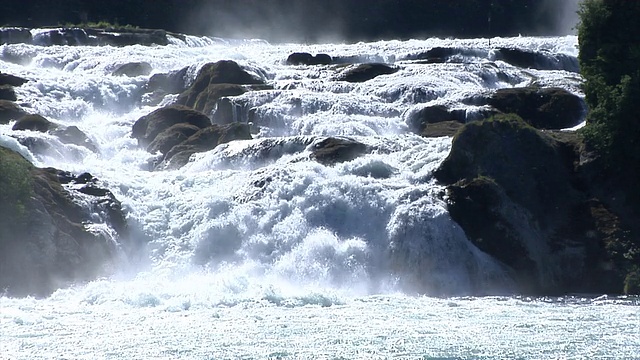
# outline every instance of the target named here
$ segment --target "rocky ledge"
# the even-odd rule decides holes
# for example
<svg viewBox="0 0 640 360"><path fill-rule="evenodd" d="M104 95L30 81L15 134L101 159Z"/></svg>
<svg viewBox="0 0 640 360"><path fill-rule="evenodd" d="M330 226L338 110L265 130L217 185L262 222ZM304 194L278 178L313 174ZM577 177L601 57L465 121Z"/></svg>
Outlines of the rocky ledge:
<svg viewBox="0 0 640 360"><path fill-rule="evenodd" d="M593 155L586 150L579 134L572 132L542 132L533 128L516 115L501 115L494 119L467 124L455 136L450 154L435 173L436 178L447 187L447 201L450 214L476 246L508 267L521 293L539 295L578 293L638 293L638 265L640 261L640 243L631 214L615 204L615 188L605 189L594 168Z"/></svg>
<svg viewBox="0 0 640 360"><path fill-rule="evenodd" d="M37 168L19 154L0 146L0 288L3 294L11 296L45 296L61 287L75 282L89 280L111 272L118 252L126 245L127 227L121 204L111 192L101 187L98 180L87 174L76 175L50 168Z"/></svg>

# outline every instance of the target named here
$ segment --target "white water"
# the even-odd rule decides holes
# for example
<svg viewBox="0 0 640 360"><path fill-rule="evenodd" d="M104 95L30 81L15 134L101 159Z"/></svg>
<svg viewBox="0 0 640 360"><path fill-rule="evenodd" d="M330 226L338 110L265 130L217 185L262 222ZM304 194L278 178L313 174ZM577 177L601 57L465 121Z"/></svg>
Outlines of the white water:
<svg viewBox="0 0 640 360"><path fill-rule="evenodd" d="M137 358L425 358L551 358L634 357L639 352L637 299L569 299L465 298L438 299L414 295L508 294L512 284L503 266L476 249L447 214L441 188L430 176L449 151L450 138L425 139L408 133L405 116L424 105L443 104L472 112L481 110L461 103L465 98L503 87L537 84L560 86L579 94L580 76L570 72L520 69L491 59L491 48L504 46L576 55L576 37L460 40L391 41L345 45L272 45L259 41L229 41L189 38L189 47L177 40L167 47L87 47L3 45L0 54L0 70L32 80L15 91L25 109L61 124L78 126L99 146L99 155L77 146L63 145L49 135L11 131L11 125L0 125L0 143L18 150L39 165L93 174L123 202L134 239L149 244L140 255L126 259L110 277L60 290L45 300L0 298L0 359L91 358L128 359ZM130 136L132 124L140 117L155 109L140 92L149 77L115 77L110 75L120 64L137 61L150 62L156 74L189 66L191 81L204 63L230 58L274 86L274 90L246 93L234 101L256 110L255 140L234 142L203 153L179 171L149 172L149 163L156 157L139 148ZM296 50L393 63L402 70L359 84L334 81L341 68L283 65L287 56ZM350 136L376 149L370 154L329 168L309 159L309 146L329 135ZM487 53L487 58L463 58L460 64L421 65L405 59L436 46L475 48ZM9 136L46 137L54 146L48 154L31 153ZM161 105L170 103L175 96L167 96Z"/></svg>

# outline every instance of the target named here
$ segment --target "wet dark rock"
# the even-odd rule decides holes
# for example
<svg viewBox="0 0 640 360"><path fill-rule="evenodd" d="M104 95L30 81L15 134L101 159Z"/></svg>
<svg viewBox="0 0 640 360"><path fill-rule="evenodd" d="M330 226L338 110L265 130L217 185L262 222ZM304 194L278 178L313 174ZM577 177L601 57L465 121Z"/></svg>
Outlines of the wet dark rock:
<svg viewBox="0 0 640 360"><path fill-rule="evenodd" d="M514 113L520 116L528 123L538 129L560 129L574 127L582 122L586 113L586 106L583 99L563 89L557 88L547 88L526 87L522 88L510 88L497 90L489 99L489 104L499 111L505 113Z"/></svg>
<svg viewBox="0 0 640 360"><path fill-rule="evenodd" d="M510 64L518 67L535 69L540 70L563 70L578 73L579 71L579 66L577 58L569 55L553 53L543 50L537 52L511 48L498 48L495 53L495 59L504 61Z"/></svg>
<svg viewBox="0 0 640 360"><path fill-rule="evenodd" d="M378 76L392 74L398 71L399 69L395 67L388 65L380 63L368 63L366 64L361 64L355 67L349 69L339 76L339 80L343 81L352 82L364 82L372 79Z"/></svg>
<svg viewBox="0 0 640 360"><path fill-rule="evenodd" d="M191 136L198 132L201 128L192 124L184 123L178 123L168 128L156 136L146 150L152 153L158 152L165 154L175 146L180 144L187 140Z"/></svg>
<svg viewBox="0 0 640 360"><path fill-rule="evenodd" d="M208 151L213 149L219 145L236 140L250 140L252 138L248 124L240 123L229 123L231 124L221 125L214 124L206 128L200 130L196 133L180 144L175 146L166 154L164 164L161 164L160 168L168 168L175 169L184 166L188 161L190 156L195 153Z"/></svg>
<svg viewBox="0 0 640 360"><path fill-rule="evenodd" d="M574 292L603 293L621 293L625 273L608 244L620 244L626 236L621 221L604 203L594 198L581 172L581 155L575 144L580 143L575 134L547 135L538 131L515 116L499 116L496 120L475 122L465 125L454 138L451 152L434 175L438 180L447 185L449 211L453 219L462 227L470 241L481 250L508 266L522 293L539 294L562 294Z"/></svg>
<svg viewBox="0 0 640 360"><path fill-rule="evenodd" d="M286 61L286 64L291 65L328 65L332 63L332 59L330 55L326 54L318 54L314 56L308 53L304 52L300 52L298 53L293 53L289 55Z"/></svg>
<svg viewBox="0 0 640 360"><path fill-rule="evenodd" d="M410 111L407 115L405 120L411 131L420 134L431 124L436 124L441 122L456 121L461 123L465 123L465 112L463 111L450 110L445 105L435 105L424 107L416 111Z"/></svg>
<svg viewBox="0 0 640 360"><path fill-rule="evenodd" d="M443 121L436 123L430 124L426 124L421 130L418 134L424 137L434 137L453 136L463 127L463 123L456 121Z"/></svg>
<svg viewBox="0 0 640 360"><path fill-rule="evenodd" d="M13 125L12 130L28 130L42 132L46 132L51 129L54 125L47 119L40 115L34 114L29 114L24 116L17 120L15 124Z"/></svg>
<svg viewBox="0 0 640 360"><path fill-rule="evenodd" d="M6 124L13 120L17 120L28 114L17 105L11 101L7 100L0 100L0 124Z"/></svg>
<svg viewBox="0 0 640 360"><path fill-rule="evenodd" d="M208 86L200 92L192 103L186 98L181 96L177 99L179 104L185 102L185 105L190 106L197 110L201 111L206 114L210 114L213 109L217 107L220 99L225 97L241 95L247 91L243 85L223 83L224 84L212 84ZM220 115L218 115L219 119Z"/></svg>
<svg viewBox="0 0 640 360"><path fill-rule="evenodd" d="M149 63L145 62L134 62L130 63L126 63L121 65L112 72L112 75L117 76L124 76L133 77L150 74L153 69Z"/></svg>
<svg viewBox="0 0 640 360"><path fill-rule="evenodd" d="M0 100L16 101L17 97L15 92L13 86L7 85L0 85Z"/></svg>
<svg viewBox="0 0 640 360"><path fill-rule="evenodd" d="M70 173L59 177L60 170L36 168L18 154L5 148L0 148L0 181L3 185L0 189L0 250L0 287L7 296L46 296L57 289L77 281L91 280L108 274L116 256L117 248L115 240L105 234L89 231L85 224L91 224L100 221L110 222L121 235L127 227L120 203L112 195L92 196L89 200L93 209L82 208L74 199L76 190L64 188L62 179L74 179ZM91 213L101 214L98 221Z"/></svg>
<svg viewBox="0 0 640 360"><path fill-rule="evenodd" d="M0 71L0 85L8 85L16 87L20 86L27 82L28 82L28 80L20 77L8 74L2 73Z"/></svg>
<svg viewBox="0 0 640 360"><path fill-rule="evenodd" d="M351 139L330 137L320 141L314 144L311 149L311 158L325 165L331 165L342 162L350 161L368 152L368 149L366 145Z"/></svg>
<svg viewBox="0 0 640 360"><path fill-rule="evenodd" d="M0 28L0 45L5 44L31 43L32 37L30 29L26 28L14 27L9 27L7 28Z"/></svg>
<svg viewBox="0 0 640 360"><path fill-rule="evenodd" d="M129 28L106 28L102 29L94 28L62 27L39 32L30 42L34 44L43 46L60 45L78 46L85 45L93 46L100 45L122 46L135 45L143 45L147 46L158 45L168 45L169 41L165 30L153 29Z"/></svg>
<svg viewBox="0 0 640 360"><path fill-rule="evenodd" d="M233 61L228 60L225 60L214 63L209 63L203 66L191 87L182 93L178 98L177 103L183 105L194 108L209 114L215 106L218 99L225 96L236 96L246 92L246 88L240 85L265 85L264 81L247 72Z"/></svg>
<svg viewBox="0 0 640 360"><path fill-rule="evenodd" d="M98 148L92 140L81 130L76 126L70 126L66 127L57 127L50 132L54 135L57 136L60 141L65 144L71 144L84 147L92 151L97 153L99 151Z"/></svg>
<svg viewBox="0 0 640 360"><path fill-rule="evenodd" d="M186 82L187 72L189 68L186 67L179 70L172 71L168 73L161 73L152 75L147 85L146 90L148 92L152 92L161 91L165 93L175 94L183 91L187 89Z"/></svg>
<svg viewBox="0 0 640 360"><path fill-rule="evenodd" d="M132 134L133 138L137 139L139 145L145 148L150 145L159 134L173 125L181 123L191 124L200 128L205 128L211 125L211 121L206 115L199 111L180 105L173 105L158 109L147 115L142 117L135 122L132 129Z"/></svg>

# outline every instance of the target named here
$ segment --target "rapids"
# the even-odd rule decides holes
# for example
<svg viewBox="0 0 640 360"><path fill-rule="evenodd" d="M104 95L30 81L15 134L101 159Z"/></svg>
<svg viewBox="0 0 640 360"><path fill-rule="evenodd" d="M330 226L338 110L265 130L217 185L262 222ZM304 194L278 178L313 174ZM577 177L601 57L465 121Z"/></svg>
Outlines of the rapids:
<svg viewBox="0 0 640 360"><path fill-rule="evenodd" d="M99 152L63 143L46 134L11 130L11 124L0 126L0 144L18 151L39 167L49 166L77 173L90 172L123 203L134 243L142 244L139 251L121 254L120 264L109 277L59 290L46 299L0 297L0 359L91 358L120 359L143 358L478 358L501 357L544 358L609 356L633 358L639 351L637 299L590 299L586 298L534 299L501 297L459 298L470 293L509 294L512 282L505 267L473 246L447 213L443 188L430 175L449 153L451 138L422 138L409 132L406 117L423 106L441 104L465 111L469 119L482 108L464 100L500 88L536 84L561 87L580 95L581 77L556 58L577 56L576 36L548 38L436 39L347 44L270 44L263 41L187 37L185 41L173 38L169 46L128 46L124 47L0 45L0 71L31 80L15 90L22 107L57 123L78 126L98 146ZM233 99L238 121L251 121L255 139L229 143L193 157L181 170L149 171L157 156L141 149L130 135L133 122L176 98L169 94L156 104L144 90L150 76L113 76L111 72L124 63L145 61L157 74L188 67L186 82L192 81L204 63L230 59L273 86L273 90L246 93ZM287 55L302 51L364 62L384 62L398 66L401 70L360 84L335 80L345 66L286 66ZM327 167L310 159L311 146L329 136L350 137L376 150L354 160ZM495 58L498 46L545 52L557 70L520 69ZM422 66L415 57L436 46L463 49L455 62ZM52 146L47 153L33 153L14 139L22 136L46 139ZM446 298L420 297L418 293Z"/></svg>

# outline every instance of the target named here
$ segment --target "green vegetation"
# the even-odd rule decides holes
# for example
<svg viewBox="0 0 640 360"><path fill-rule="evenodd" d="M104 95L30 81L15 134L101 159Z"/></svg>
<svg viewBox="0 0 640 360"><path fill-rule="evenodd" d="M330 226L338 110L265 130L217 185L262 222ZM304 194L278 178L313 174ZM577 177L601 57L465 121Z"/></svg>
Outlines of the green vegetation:
<svg viewBox="0 0 640 360"><path fill-rule="evenodd" d="M618 189L612 189L622 195L624 205L631 213L631 221L635 222L640 211L640 129L640 41L640 22L635 20L640 14L640 1L616 0L584 0L581 5L578 31L580 48L579 60L585 81L584 89L589 112L587 116L587 125L584 129L585 141L599 154L599 165L604 171L603 177L611 179ZM623 257L622 262L626 263L627 275L625 282L625 293L638 293L640 288L640 241L636 232L629 240L619 239L609 246Z"/></svg>
<svg viewBox="0 0 640 360"><path fill-rule="evenodd" d="M107 21L101 21L97 22L88 22L74 23L68 22L64 24L59 24L59 26L74 28L74 27L81 28L104 29L108 29L129 30L138 29L140 27L129 24L124 25L120 25L117 21L115 23L111 23Z"/></svg>
<svg viewBox="0 0 640 360"><path fill-rule="evenodd" d="M587 141L603 156L606 163L615 171L633 171L636 176L640 167L640 41L640 22L632 20L640 15L640 2L623 0L585 0L582 4L580 12L581 22L579 26L580 59L581 71L585 79L584 89L587 103L590 109L587 119L587 125L584 131Z"/></svg>
<svg viewBox="0 0 640 360"><path fill-rule="evenodd" d="M9 233L17 228L24 222L27 211L26 207L29 199L33 191L31 176L32 165L18 154L0 146L0 238L4 238Z"/></svg>

